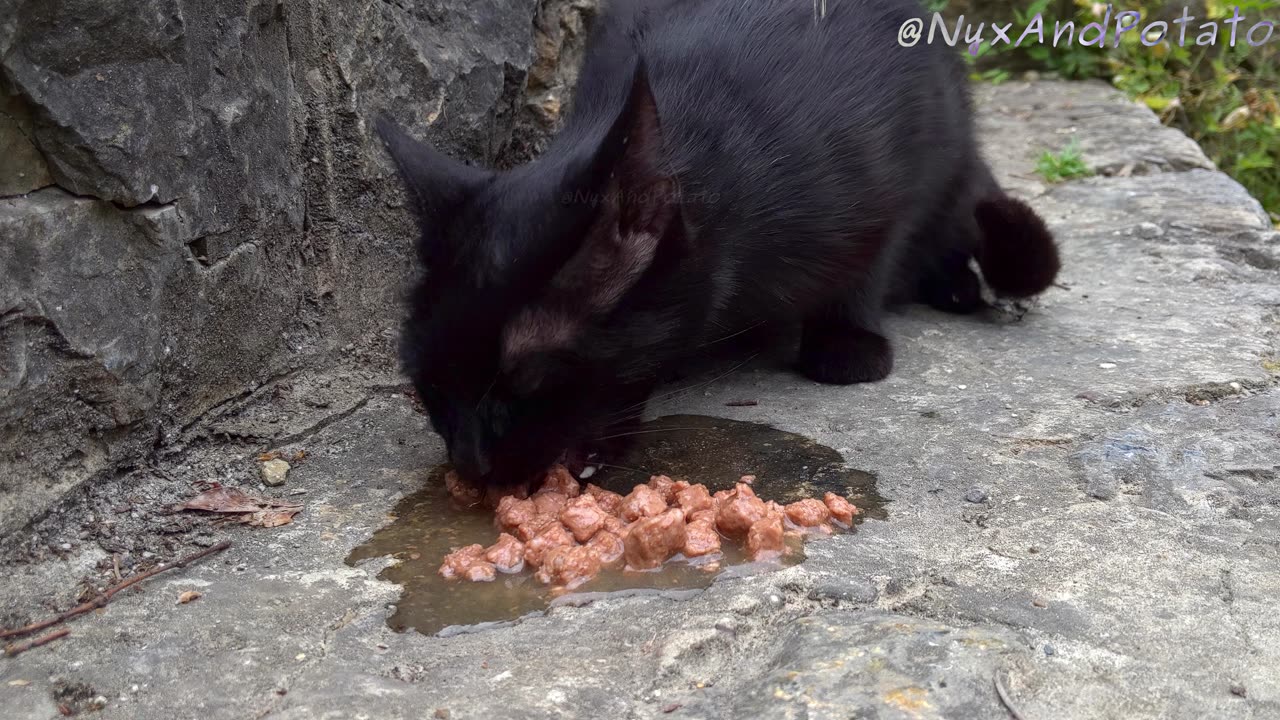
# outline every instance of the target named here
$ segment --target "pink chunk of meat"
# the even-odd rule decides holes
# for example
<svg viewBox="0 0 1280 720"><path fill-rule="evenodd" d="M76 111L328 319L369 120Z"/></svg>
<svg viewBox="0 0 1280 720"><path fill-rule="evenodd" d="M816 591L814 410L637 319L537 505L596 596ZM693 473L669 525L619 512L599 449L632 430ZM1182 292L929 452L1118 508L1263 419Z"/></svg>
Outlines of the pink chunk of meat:
<svg viewBox="0 0 1280 720"><path fill-rule="evenodd" d="M800 527L809 528L821 526L830 521L831 513L827 505L816 499L808 498L785 505L785 514L788 520Z"/></svg>
<svg viewBox="0 0 1280 720"><path fill-rule="evenodd" d="M627 569L644 570L657 568L665 561L683 550L687 537L687 531L682 510L673 509L656 516L637 521L630 529L624 541Z"/></svg>
<svg viewBox="0 0 1280 720"><path fill-rule="evenodd" d="M748 555L753 560L763 560L775 558L781 555L784 549L784 529L782 515L778 513L771 513L755 522L751 527L747 537Z"/></svg>
<svg viewBox="0 0 1280 720"><path fill-rule="evenodd" d="M682 551L685 556L692 558L720 552L721 548L721 542L720 537L715 528L713 520L698 520L687 524L686 539Z"/></svg>
<svg viewBox="0 0 1280 720"><path fill-rule="evenodd" d="M591 549L585 545L556 547L548 551L536 575L537 580L545 584L552 584L568 589L572 589L586 582L597 575L601 568L601 558Z"/></svg>
<svg viewBox="0 0 1280 720"><path fill-rule="evenodd" d="M617 493L609 491L592 484L588 484L584 492L595 498L599 507L607 513L611 515L617 515L623 502L623 497Z"/></svg>
<svg viewBox="0 0 1280 720"><path fill-rule="evenodd" d="M580 483L564 465L556 464L548 471L539 491L551 491L558 492L569 498L577 497L581 491Z"/></svg>
<svg viewBox="0 0 1280 720"><path fill-rule="evenodd" d="M741 536L747 534L753 524L764 517L769 512L766 504L756 496L749 486L740 483L732 496L722 501L717 514L717 530L729 536Z"/></svg>
<svg viewBox="0 0 1280 720"><path fill-rule="evenodd" d="M560 520L579 543L584 543L591 539L603 526L607 514L599 507L595 498L587 494L583 494L569 502L560 513Z"/></svg>
<svg viewBox="0 0 1280 720"><path fill-rule="evenodd" d="M557 521L552 521L525 544L525 561L533 567L539 567L548 553L554 548L572 546L576 544L574 538L562 524Z"/></svg>
<svg viewBox="0 0 1280 720"><path fill-rule="evenodd" d="M513 573L518 572L524 567L524 555L525 549L524 544L508 533L501 533L496 543L485 550L484 559L493 564L498 571L505 573Z"/></svg>
<svg viewBox="0 0 1280 720"><path fill-rule="evenodd" d="M496 577L494 565L484 559L485 548L477 543L457 549L446 556L439 570L439 574L448 579L457 578L463 578L473 581L491 581Z"/></svg>
<svg viewBox="0 0 1280 720"><path fill-rule="evenodd" d="M667 505L659 493L647 485L637 485L624 499L619 514L624 521L631 522L644 518L656 516L667 510Z"/></svg>
<svg viewBox="0 0 1280 720"><path fill-rule="evenodd" d="M824 502L830 512L833 519L847 526L852 523L852 518L861 512L845 498L839 496L828 491L824 496Z"/></svg>

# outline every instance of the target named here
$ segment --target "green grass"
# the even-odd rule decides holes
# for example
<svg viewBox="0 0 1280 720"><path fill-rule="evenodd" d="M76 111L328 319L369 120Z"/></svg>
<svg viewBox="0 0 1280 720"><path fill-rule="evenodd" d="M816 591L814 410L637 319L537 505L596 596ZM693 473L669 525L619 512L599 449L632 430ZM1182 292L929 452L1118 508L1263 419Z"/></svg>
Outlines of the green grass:
<svg viewBox="0 0 1280 720"><path fill-rule="evenodd" d="M1061 152L1057 153L1046 151L1039 157L1036 167L1036 172L1044 178L1047 182L1056 183L1068 180L1091 176L1093 172L1084 161L1074 138Z"/></svg>
<svg viewBox="0 0 1280 720"><path fill-rule="evenodd" d="M1029 42L1019 46L982 44L976 57L965 56L974 66L974 80L1002 82L1009 76L1000 69L1034 69L1069 79L1102 78L1152 110L1164 125L1177 128L1196 140L1216 165L1243 185L1280 222L1280 30L1268 44L1254 47L1241 40L1232 48L1226 41L1227 26L1222 22L1237 4L1247 21L1240 24L1242 32L1261 18L1280 23L1280 0L1206 0L1205 8L1189 26L1185 45L1167 38L1148 47L1135 31L1124 34L1117 48L1111 33L1104 49L1066 42L1056 47ZM1018 33L1035 14L1042 12L1048 38L1055 20L1075 20L1077 28L1097 20L1090 0L1010 0L1005 4L985 3L982 17L975 16L967 0L952 0L970 23L1016 20L1014 31ZM1120 11L1140 10L1144 24L1161 15L1164 0L1112 0L1112 27ZM1069 177L1070 159L1045 153L1037 170L1048 179ZM1197 45L1194 41L1202 21L1217 21L1223 35L1215 45Z"/></svg>

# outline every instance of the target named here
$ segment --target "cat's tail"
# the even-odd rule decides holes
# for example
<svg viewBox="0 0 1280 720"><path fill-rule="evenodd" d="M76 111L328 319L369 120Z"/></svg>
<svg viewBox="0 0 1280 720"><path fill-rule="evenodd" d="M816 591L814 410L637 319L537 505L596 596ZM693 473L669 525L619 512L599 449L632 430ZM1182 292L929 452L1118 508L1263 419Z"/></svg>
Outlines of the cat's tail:
<svg viewBox="0 0 1280 720"><path fill-rule="evenodd" d="M1027 297L1035 295L1048 288L1054 281L1060 268L1060 258L1054 238L1044 222L1028 204L998 192L978 202L975 209L975 218L983 237L975 257L988 286L1000 296Z"/></svg>

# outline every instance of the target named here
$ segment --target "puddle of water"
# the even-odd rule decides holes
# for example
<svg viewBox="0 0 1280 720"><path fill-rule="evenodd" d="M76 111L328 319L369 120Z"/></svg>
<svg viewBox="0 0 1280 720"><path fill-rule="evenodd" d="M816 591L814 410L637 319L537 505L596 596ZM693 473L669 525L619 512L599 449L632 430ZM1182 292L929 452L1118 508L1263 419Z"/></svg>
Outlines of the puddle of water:
<svg viewBox="0 0 1280 720"><path fill-rule="evenodd" d="M876 493L874 475L845 467L839 452L804 437L759 424L704 416L670 415L643 424L634 447L612 467L602 468L588 481L624 495L656 473L707 485L711 491L730 489L744 473L758 476L754 488L761 498L786 503L831 491L848 497L864 512L855 522L869 518L887 519L884 499ZM503 576L488 584L444 580L437 572L441 559L454 548L474 543L489 545L496 539L492 511L463 508L451 500L443 484L444 467L431 471L422 489L402 499L391 513L396 518L351 552L345 561L350 565L385 555L401 561L383 570L378 577L400 584L404 590L388 623L395 631L415 630L430 635L450 627L511 620L545 609L556 599L550 588L536 581L530 571ZM664 590L704 588L731 566L738 575L749 561L737 543L726 542L719 564L670 562L657 572L607 571L574 591L574 596L641 589ZM751 568L766 571L782 565L760 563ZM802 552L788 557L787 565L803 560Z"/></svg>

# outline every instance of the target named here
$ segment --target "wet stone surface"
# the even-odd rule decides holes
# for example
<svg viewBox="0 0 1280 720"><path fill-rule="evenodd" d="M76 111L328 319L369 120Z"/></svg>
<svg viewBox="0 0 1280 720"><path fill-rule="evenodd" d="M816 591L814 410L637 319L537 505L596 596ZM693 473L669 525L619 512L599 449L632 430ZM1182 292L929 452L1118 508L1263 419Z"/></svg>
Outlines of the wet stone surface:
<svg viewBox="0 0 1280 720"><path fill-rule="evenodd" d="M785 504L808 498L821 498L826 491L847 497L864 511L864 518L888 519L885 501L876 491L876 475L848 467L841 453L804 435L780 430L767 424L700 415L674 414L650 420L637 428L635 443L623 458L593 474L588 481L623 495L655 473L706 485L710 491L731 490L742 475L756 475L752 487L761 498Z"/></svg>
<svg viewBox="0 0 1280 720"><path fill-rule="evenodd" d="M737 577L771 571L803 561L803 550L770 562L750 562L741 542L724 539L720 554L689 560L677 558L650 572L610 569L568 594L537 581L531 568L509 574L499 573L493 582L471 582L443 578L437 571L444 556L454 549L472 544L491 545L496 536L492 511L479 507L464 507L452 499L444 486L445 465L428 473L421 489L403 498L389 514L394 519L348 555L345 562L356 567L369 559L389 557L396 561L378 575L404 588L387 623L398 632L411 629L427 634L456 632L468 626L514 620L545 609L553 602L572 605L585 595L598 600L602 594L639 590L662 591L706 588L726 571ZM784 503L832 492L848 497L863 511L852 529L869 518L886 519L885 501L875 492L875 476L845 467L840 453L795 433L784 432L762 424L695 415L674 415L651 420L638 429L640 439L629 455L617 462L634 470L611 467L592 475L588 481L622 494L658 474L707 485L710 490L732 489L742 475L756 474L753 490L763 499ZM825 541L816 537L806 544Z"/></svg>

